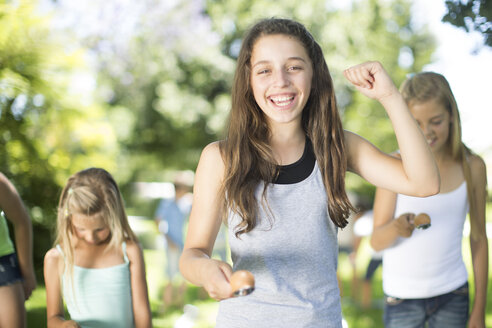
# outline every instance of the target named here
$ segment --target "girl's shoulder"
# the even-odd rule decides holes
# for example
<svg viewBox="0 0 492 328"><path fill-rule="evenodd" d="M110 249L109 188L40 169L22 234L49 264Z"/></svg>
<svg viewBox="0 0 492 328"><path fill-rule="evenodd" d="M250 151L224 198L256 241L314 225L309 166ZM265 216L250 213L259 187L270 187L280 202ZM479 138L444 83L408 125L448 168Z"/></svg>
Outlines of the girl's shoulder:
<svg viewBox="0 0 492 328"><path fill-rule="evenodd" d="M344 129L343 132L344 138L347 143L349 143L354 139L360 136L353 132Z"/></svg>
<svg viewBox="0 0 492 328"><path fill-rule="evenodd" d="M54 259L58 259L63 257L63 255L57 247L53 247L47 251L45 255L45 258Z"/></svg>
<svg viewBox="0 0 492 328"><path fill-rule="evenodd" d="M130 261L135 258L138 257L142 256L143 252L141 245L136 241L130 240L126 240L126 252L128 257Z"/></svg>
<svg viewBox="0 0 492 328"><path fill-rule="evenodd" d="M44 259L44 266L47 267L47 266L52 267L58 267L58 266L63 260L63 256L60 252L56 247L53 247L46 252Z"/></svg>
<svg viewBox="0 0 492 328"><path fill-rule="evenodd" d="M347 152L350 158L352 156L351 155L355 154L357 149L358 149L365 139L363 138L357 134L347 130L343 130L343 134L344 142Z"/></svg>
<svg viewBox="0 0 492 328"><path fill-rule="evenodd" d="M470 156L469 154L469 161L471 169L485 170L486 168L486 166L485 162L479 155L475 154L471 154Z"/></svg>
<svg viewBox="0 0 492 328"><path fill-rule="evenodd" d="M224 163L221 151L223 141L217 141L209 144L203 149L200 159L200 163L203 165L206 165L218 170L224 167Z"/></svg>
<svg viewBox="0 0 492 328"><path fill-rule="evenodd" d="M485 182L486 176L486 166L485 162L480 156L475 154L471 154L468 158L471 172L471 175L474 183L481 182L481 181Z"/></svg>
<svg viewBox="0 0 492 328"><path fill-rule="evenodd" d="M0 190L1 190L5 189L9 187L10 182L5 175L1 172L0 173Z"/></svg>
<svg viewBox="0 0 492 328"><path fill-rule="evenodd" d="M205 146L202 152L202 157L203 155L216 156L220 156L221 150L220 150L222 146L223 148L224 143L224 140L220 140L222 141L217 141L209 143L207 146Z"/></svg>

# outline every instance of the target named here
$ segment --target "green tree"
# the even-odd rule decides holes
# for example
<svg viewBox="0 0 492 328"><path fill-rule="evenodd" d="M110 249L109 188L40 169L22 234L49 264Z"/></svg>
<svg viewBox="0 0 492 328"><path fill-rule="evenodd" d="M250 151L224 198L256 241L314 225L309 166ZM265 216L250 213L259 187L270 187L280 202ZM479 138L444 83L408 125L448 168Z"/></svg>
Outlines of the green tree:
<svg viewBox="0 0 492 328"><path fill-rule="evenodd" d="M228 90L234 61L222 55L218 46L219 37L211 28L210 20L198 1L160 1L146 0L135 3L129 3L122 9L117 1L107 1L103 7L99 1L87 1L82 4L67 1L58 3L57 16L69 17L72 23L69 27L78 37L82 45L90 49L98 75L98 98L109 105L107 114L117 134L118 141L124 150L119 156L119 171L125 174L124 181L161 180L163 170L195 169L200 152L204 145L217 139L229 106ZM84 27L92 25L94 20L98 20L98 27L88 31ZM124 29L115 29L111 27L125 20Z"/></svg>
<svg viewBox="0 0 492 328"><path fill-rule="evenodd" d="M447 22L458 27L463 28L468 32L473 31L478 31L484 36L484 44L492 48L492 1L488 0L446 0L445 3L447 9L447 13L443 16L442 21Z"/></svg>
<svg viewBox="0 0 492 328"><path fill-rule="evenodd" d="M90 101L90 94L81 92L76 85L87 74L83 49L73 46L63 35L52 29L50 17L39 13L37 1L23 1L19 2L1 1L0 7L0 79L0 170L13 181L30 212L34 224L35 234L35 264L39 271L42 267L42 258L44 253L51 244L51 228L55 220L59 192L69 175L88 166L102 166L111 170L115 168L115 159L118 149L112 128L103 114L104 106Z"/></svg>
<svg viewBox="0 0 492 328"><path fill-rule="evenodd" d="M383 110L370 101L361 97L345 84L341 73L344 68L365 60L381 60L398 85L407 73L420 70L423 65L429 62L433 47L433 40L425 30L416 31L410 22L410 2L401 0L387 1L370 0L361 2L356 1L343 5L335 1L315 0L284 0L281 6L274 2L263 0L162 1L146 0L121 7L116 1L107 1L102 7L100 2L93 0L83 4L66 1L57 1L58 15L65 17L72 15L70 27L83 45L91 50L98 75L97 90L99 99L108 105L108 116L114 127L119 142L123 150L119 156L118 165L123 181L160 180L164 169L195 169L201 148L209 142L218 139L229 109L230 87L235 61L244 31L259 18L273 16L290 17L303 22L321 43L334 78L338 97L346 127L361 134L387 151L393 151L396 146L392 130ZM118 23L121 29L113 29Z"/></svg>
<svg viewBox="0 0 492 328"><path fill-rule="evenodd" d="M399 85L407 73L419 71L429 60L435 44L426 30L415 30L410 21L409 0L384 1L376 0L345 2L318 0L284 0L281 5L267 0L246 1L242 0L166 1L148 0L126 3L124 7L117 1L69 1L43 2L43 7L33 1L0 1L0 136L0 169L15 183L31 212L35 224L47 237L34 239L46 243L37 247L37 264L51 241L46 229L54 222L57 199L62 185L70 174L90 166L101 166L112 172L125 191L129 191L130 181L161 180L165 169L194 169L203 145L219 138L230 106L230 89L235 61L244 31L259 18L275 16L295 18L305 24L322 46L336 86L338 100L346 128L360 134L388 152L397 148L392 129L384 111L373 101L363 98L345 83L341 70L365 60L380 60ZM348 180L350 188L370 195L373 189L351 175Z"/></svg>

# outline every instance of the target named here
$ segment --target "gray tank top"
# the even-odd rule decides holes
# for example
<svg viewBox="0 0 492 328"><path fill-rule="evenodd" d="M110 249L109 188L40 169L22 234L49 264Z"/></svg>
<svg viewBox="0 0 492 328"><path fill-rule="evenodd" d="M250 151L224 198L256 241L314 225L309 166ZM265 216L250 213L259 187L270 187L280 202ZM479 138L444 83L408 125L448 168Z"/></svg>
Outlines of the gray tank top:
<svg viewBox="0 0 492 328"><path fill-rule="evenodd" d="M329 217L327 209L327 198L320 171L316 163L310 175L300 182L288 184L271 184L267 190L267 202L273 214L273 219L269 219L264 209L259 205L258 225L251 232L243 234L236 238L234 229L240 220L237 215L229 215L229 237L234 271L242 269L251 271L255 277L256 289L251 295L227 299L220 302L216 323L216 327L226 328L245 327L259 328L264 327L321 327L342 328L341 315L340 296L336 277L338 248L337 243L337 229ZM264 185L260 183L256 190L256 198L260 201Z"/></svg>

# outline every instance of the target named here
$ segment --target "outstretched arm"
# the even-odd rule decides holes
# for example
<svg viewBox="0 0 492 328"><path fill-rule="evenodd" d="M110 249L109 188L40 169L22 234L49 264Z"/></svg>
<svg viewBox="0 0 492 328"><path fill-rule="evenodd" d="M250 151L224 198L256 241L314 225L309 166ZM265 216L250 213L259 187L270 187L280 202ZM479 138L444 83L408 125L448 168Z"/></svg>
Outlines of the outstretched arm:
<svg viewBox="0 0 492 328"><path fill-rule="evenodd" d="M399 193L416 196L429 196L439 192L440 179L438 169L426 140L409 110L403 98L380 63L376 62L367 62L344 70L345 77L362 93L370 98L378 100L384 107L392 123L400 150L401 159L391 156L380 151L369 142L357 135L349 132L345 133L348 152L348 165L350 170L360 175L374 185Z"/></svg>
<svg viewBox="0 0 492 328"><path fill-rule="evenodd" d="M21 272L24 280L23 284L25 299L27 300L30 296L32 292L36 287L36 279L33 266L32 243L32 226L29 216L17 191L11 182L0 172L0 207L4 212L8 220L12 223L14 228L15 244Z"/></svg>
<svg viewBox="0 0 492 328"><path fill-rule="evenodd" d="M473 189L477 210L474 216L470 216L470 243L475 284L475 295L471 314L468 327L473 328L485 328L485 315L487 292L488 270L488 242L486 232L485 214L486 192L486 169L484 161L477 156L472 156L470 162L470 166L472 174Z"/></svg>
<svg viewBox="0 0 492 328"><path fill-rule="evenodd" d="M188 230L183 253L180 260L180 266L181 272L185 278L195 285L202 286L206 289L210 296L218 300L230 297L232 293L229 283L229 278L233 270L229 264L210 258L217 235L221 225L219 193L224 173L224 166L220 152L218 143L214 143L207 146L203 151L196 171L193 197L193 206L190 216Z"/></svg>

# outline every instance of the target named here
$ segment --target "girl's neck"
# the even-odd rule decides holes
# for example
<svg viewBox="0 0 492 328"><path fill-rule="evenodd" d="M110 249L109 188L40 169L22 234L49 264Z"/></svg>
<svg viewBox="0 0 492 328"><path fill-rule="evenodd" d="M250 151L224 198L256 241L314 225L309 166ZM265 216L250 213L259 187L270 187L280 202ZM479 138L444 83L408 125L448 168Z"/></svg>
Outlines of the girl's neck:
<svg viewBox="0 0 492 328"><path fill-rule="evenodd" d="M109 238L103 242L96 244L92 244L88 243L83 240L75 238L74 237L73 249L75 250L92 251L96 251L105 250L108 246L110 242L110 238Z"/></svg>
<svg viewBox="0 0 492 328"><path fill-rule="evenodd" d="M287 123L271 123L271 121L269 125L270 135L270 142L273 147L273 144L279 144L292 142L292 140L304 140L304 136L305 134L302 128L300 119L295 121Z"/></svg>
<svg viewBox="0 0 492 328"><path fill-rule="evenodd" d="M305 140L306 137L302 129L300 127L296 129L277 129L276 131L272 131L272 134L270 138L270 145L272 149L274 157L278 165L287 165L296 162L302 155L304 150Z"/></svg>
<svg viewBox="0 0 492 328"><path fill-rule="evenodd" d="M437 152L433 152L434 158L439 168L446 164L450 162L454 162L451 155L447 150L448 149L444 149L442 150Z"/></svg>

